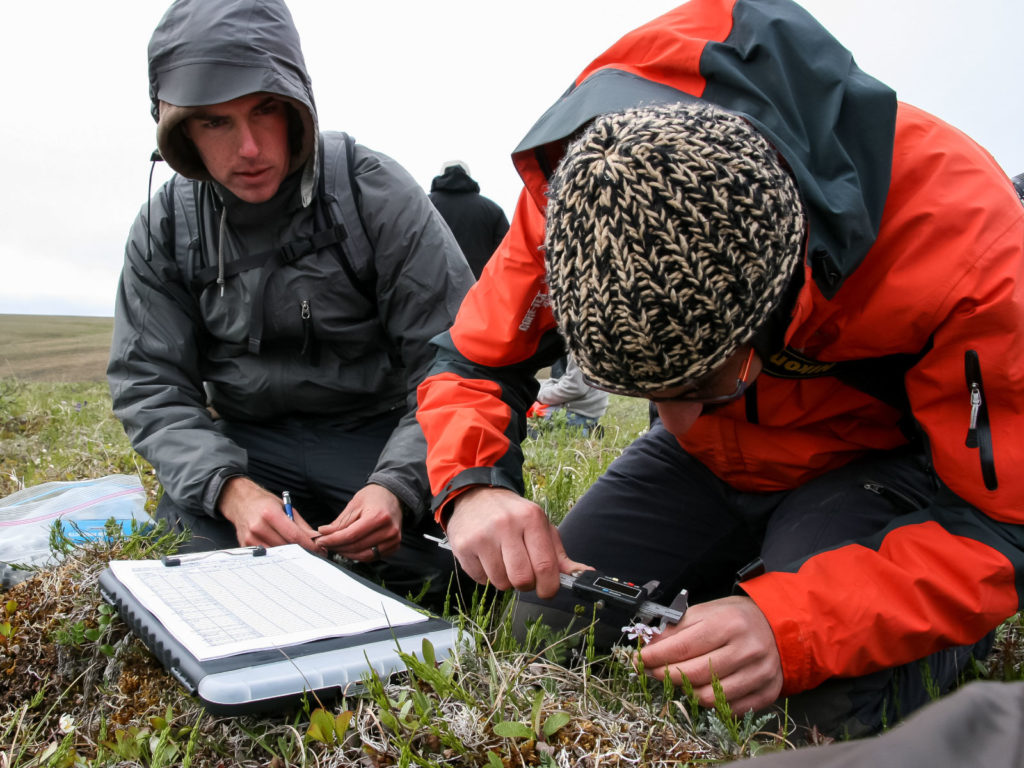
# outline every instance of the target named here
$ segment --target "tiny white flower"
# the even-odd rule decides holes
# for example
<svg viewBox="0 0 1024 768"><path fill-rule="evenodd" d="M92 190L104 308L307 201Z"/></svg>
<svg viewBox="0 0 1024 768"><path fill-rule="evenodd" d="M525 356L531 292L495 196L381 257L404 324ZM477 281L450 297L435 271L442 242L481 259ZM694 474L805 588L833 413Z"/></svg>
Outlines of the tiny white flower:
<svg viewBox="0 0 1024 768"><path fill-rule="evenodd" d="M637 622L634 624L625 626L621 628L622 632L627 634L628 639L633 640L639 638L642 644L646 645L652 640L654 635L662 633L660 627L653 627L642 622Z"/></svg>
<svg viewBox="0 0 1024 768"><path fill-rule="evenodd" d="M60 732L66 734L72 732L75 728L74 718L70 715L64 712L59 718L58 724Z"/></svg>

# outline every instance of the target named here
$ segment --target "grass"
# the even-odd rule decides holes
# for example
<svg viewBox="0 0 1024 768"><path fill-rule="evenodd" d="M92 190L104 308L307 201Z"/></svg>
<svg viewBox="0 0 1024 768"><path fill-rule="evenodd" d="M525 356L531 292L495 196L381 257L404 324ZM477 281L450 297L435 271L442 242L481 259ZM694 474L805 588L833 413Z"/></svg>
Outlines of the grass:
<svg viewBox="0 0 1024 768"><path fill-rule="evenodd" d="M23 381L54 382L103 382L113 327L113 318L0 314L0 377L16 377Z"/></svg>
<svg viewBox="0 0 1024 768"><path fill-rule="evenodd" d="M39 766L391 766L646 765L708 765L790 746L790 734L773 718L733 715L722 700L713 710L699 708L685 690L673 689L634 671L626 648L598 655L586 638L561 638L537 628L525 644L515 642L502 619L505 597L475 599L462 611L447 611L463 637L458 653L438 664L429 645L405 656L407 673L387 681L370 678L368 695L321 705L316 700L276 717L216 717L205 712L156 662L141 643L100 600L95 585L99 574L111 558L155 557L176 547L176 540L157 531L127 535L112 529L106 541L75 546L64 529L56 528L50 542L61 565L41 571L0 595L0 767ZM140 476L154 504L158 488L152 469L129 448L102 383L38 383L0 378L0 497L27 485L120 473ZM613 397L602 439L588 439L556 427L525 443L527 494L559 520L619 452L647 427L645 403ZM982 674L999 679L1021 679L1023 621L1019 615L1000 628L999 648Z"/></svg>
<svg viewBox="0 0 1024 768"><path fill-rule="evenodd" d="M0 498L22 488L50 481L65 481L116 474L140 475L155 499L157 485L154 472L144 460L132 451L120 424L111 412L110 397L105 383L66 383L38 384L10 378L0 380L0 439L4 448L0 454Z"/></svg>

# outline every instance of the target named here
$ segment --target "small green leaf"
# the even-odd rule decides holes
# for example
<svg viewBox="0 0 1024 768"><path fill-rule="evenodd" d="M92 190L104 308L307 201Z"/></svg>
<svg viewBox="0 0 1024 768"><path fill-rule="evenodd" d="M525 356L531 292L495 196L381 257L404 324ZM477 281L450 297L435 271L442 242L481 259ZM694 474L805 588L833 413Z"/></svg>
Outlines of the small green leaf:
<svg viewBox="0 0 1024 768"><path fill-rule="evenodd" d="M0 636L5 637L11 637L12 633L12 625L8 622L0 622Z"/></svg>
<svg viewBox="0 0 1024 768"><path fill-rule="evenodd" d="M327 744L334 743L335 725L334 717L324 709L319 708L310 713L310 726L307 733L313 733L314 728L319 735L313 737Z"/></svg>
<svg viewBox="0 0 1024 768"><path fill-rule="evenodd" d="M159 732L164 730L168 724L166 719L160 716L153 716L149 718L149 722L154 731Z"/></svg>
<svg viewBox="0 0 1024 768"><path fill-rule="evenodd" d="M431 642L425 636L422 642L422 651L424 663L430 666L436 666L436 656L434 648Z"/></svg>
<svg viewBox="0 0 1024 768"><path fill-rule="evenodd" d="M8 616L12 615L18 607L17 601L13 599L10 600L5 603L5 611Z"/></svg>
<svg viewBox="0 0 1024 768"><path fill-rule="evenodd" d="M515 738L528 739L533 738L534 734L531 728L522 723L510 721L502 721L494 726L493 730L499 736L506 738Z"/></svg>
<svg viewBox="0 0 1024 768"><path fill-rule="evenodd" d="M399 722L391 712L385 710L381 710L378 715L383 725L396 734L401 733L401 728Z"/></svg>
<svg viewBox="0 0 1024 768"><path fill-rule="evenodd" d="M488 751L487 756L487 764L488 768L505 768L501 760L494 752Z"/></svg>
<svg viewBox="0 0 1024 768"><path fill-rule="evenodd" d="M340 740L342 736L346 731L355 712L347 710L339 714L335 719L335 735Z"/></svg>
<svg viewBox="0 0 1024 768"><path fill-rule="evenodd" d="M108 644L104 644L99 646L99 651L109 658L111 658L115 655L115 651L112 645Z"/></svg>
<svg viewBox="0 0 1024 768"><path fill-rule="evenodd" d="M540 718L544 695L544 690L540 687L536 692L532 706L531 717L530 721L533 727L534 733L540 734Z"/></svg>
<svg viewBox="0 0 1024 768"><path fill-rule="evenodd" d="M433 709L430 699L420 691L413 691L412 699L416 708L417 715L421 717L429 715Z"/></svg>
<svg viewBox="0 0 1024 768"><path fill-rule="evenodd" d="M324 743L328 743L326 739L317 724L311 723L308 727L306 733L306 738Z"/></svg>
<svg viewBox="0 0 1024 768"><path fill-rule="evenodd" d="M545 737L549 738L561 728L570 722L571 718L571 714L564 712L555 712L548 717L544 723L543 730Z"/></svg>
<svg viewBox="0 0 1024 768"><path fill-rule="evenodd" d="M406 728L415 728L416 723L409 720L409 714L413 707L414 700L410 699L405 701L400 710L398 715L398 719Z"/></svg>
<svg viewBox="0 0 1024 768"><path fill-rule="evenodd" d="M100 638L101 632L99 629L88 629L84 631L84 637L91 642L94 642Z"/></svg>

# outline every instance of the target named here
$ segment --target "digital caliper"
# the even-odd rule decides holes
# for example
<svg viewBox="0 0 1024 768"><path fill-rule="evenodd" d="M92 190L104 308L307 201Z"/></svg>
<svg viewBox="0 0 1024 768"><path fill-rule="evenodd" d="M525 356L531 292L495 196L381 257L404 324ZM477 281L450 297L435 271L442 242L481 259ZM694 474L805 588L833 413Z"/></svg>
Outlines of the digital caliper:
<svg viewBox="0 0 1024 768"><path fill-rule="evenodd" d="M668 607L647 599L660 582L652 581L642 587L595 570L584 570L571 574L560 574L560 584L575 594L588 600L600 608L608 605L620 608L649 624L655 620L659 620L659 629L663 631L668 624L676 624L683 618L688 606L688 592L683 588ZM424 537L437 543L440 548L452 549L447 537L441 538L424 533Z"/></svg>
<svg viewBox="0 0 1024 768"><path fill-rule="evenodd" d="M592 602L599 607L606 605L621 608L649 624L658 619L661 631L669 624L677 624L683 617L687 609L688 592L684 589L680 591L670 606L665 606L648 599L650 594L656 587L659 582L654 581L642 586L615 578L595 570L585 570L570 574L560 574L560 584L575 594Z"/></svg>

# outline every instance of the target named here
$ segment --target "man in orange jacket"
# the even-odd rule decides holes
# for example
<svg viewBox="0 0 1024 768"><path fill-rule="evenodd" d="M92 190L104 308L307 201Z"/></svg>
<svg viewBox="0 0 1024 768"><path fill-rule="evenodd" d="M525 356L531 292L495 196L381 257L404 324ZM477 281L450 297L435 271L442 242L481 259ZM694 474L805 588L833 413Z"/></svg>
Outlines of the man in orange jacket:
<svg viewBox="0 0 1024 768"><path fill-rule="evenodd" d="M854 735L879 729L929 700L929 690L949 690L971 659L988 651L994 627L1019 610L1024 561L1024 358L1024 212L1008 178L987 153L958 131L910 105L856 67L851 55L799 6L787 0L692 0L624 37L588 66L512 154L525 184L512 225L483 279L470 291L450 332L437 337L438 359L418 393L435 509L466 572L501 589L534 590L530 609L556 621L572 614L572 597L558 593L558 576L588 565L636 583L659 580L664 599L685 586L694 603L682 621L642 650L644 666L656 676L688 677L704 705L713 704L712 676L718 677L734 710L760 709L791 695L791 710L826 729ZM521 493L523 416L536 390L530 373L561 354L566 346L594 387L653 401L660 417L584 496L557 530Z"/></svg>

